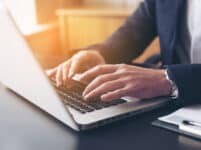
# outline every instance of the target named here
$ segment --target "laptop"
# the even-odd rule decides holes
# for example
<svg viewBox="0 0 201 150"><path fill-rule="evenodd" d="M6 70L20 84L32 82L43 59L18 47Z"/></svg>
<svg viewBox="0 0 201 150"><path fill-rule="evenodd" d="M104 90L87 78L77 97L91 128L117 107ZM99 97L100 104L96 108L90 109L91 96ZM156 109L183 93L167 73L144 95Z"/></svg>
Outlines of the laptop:
<svg viewBox="0 0 201 150"><path fill-rule="evenodd" d="M20 32L11 14L6 7L1 7L0 10L0 71L1 69L0 78L0 82L13 91L33 104L49 114L69 127L77 131L86 130L94 128L128 117L132 116L155 109L162 106L166 104L171 99L165 98L157 98L150 100L141 100L134 98L130 97L126 97L108 102L101 102L97 96L92 102L88 102L83 101L82 96L82 92L86 86L81 83L77 81L73 80L68 83L71 88L67 87L56 88L54 79L50 79L46 76L45 72L34 56L31 49L23 36Z"/></svg>

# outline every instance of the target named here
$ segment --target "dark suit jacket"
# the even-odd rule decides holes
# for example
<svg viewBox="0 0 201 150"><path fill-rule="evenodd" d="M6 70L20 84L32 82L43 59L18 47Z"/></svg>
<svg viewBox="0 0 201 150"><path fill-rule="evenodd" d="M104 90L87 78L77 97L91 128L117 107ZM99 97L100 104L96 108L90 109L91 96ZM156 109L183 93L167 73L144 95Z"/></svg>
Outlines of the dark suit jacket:
<svg viewBox="0 0 201 150"><path fill-rule="evenodd" d="M161 49L162 61L163 65L167 67L170 71L172 77L175 81L178 87L179 91L179 99L178 101L182 103L201 102L201 64L195 64L183 65L178 62L177 58L174 53L175 47L176 42L181 21L180 20L183 13L186 2L185 0L145 0L139 7L115 33L110 37L102 43L90 47L99 50L103 54L105 58L108 63L130 63L131 60L141 54L148 44L157 36L159 36Z"/></svg>

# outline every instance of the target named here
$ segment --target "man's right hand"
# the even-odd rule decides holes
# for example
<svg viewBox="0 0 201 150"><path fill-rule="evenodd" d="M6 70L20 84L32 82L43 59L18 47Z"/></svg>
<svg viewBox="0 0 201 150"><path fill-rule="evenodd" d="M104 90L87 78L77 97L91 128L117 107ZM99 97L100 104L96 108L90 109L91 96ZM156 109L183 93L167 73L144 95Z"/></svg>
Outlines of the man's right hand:
<svg viewBox="0 0 201 150"><path fill-rule="evenodd" d="M55 78L57 86L60 86L65 84L68 80L68 79L72 79L74 76L74 75L82 73L97 65L105 64L105 61L101 54L99 52L90 50L91 51L81 51L74 55L73 57L66 61L56 67L52 69L46 70L46 72L49 77L51 77Z"/></svg>

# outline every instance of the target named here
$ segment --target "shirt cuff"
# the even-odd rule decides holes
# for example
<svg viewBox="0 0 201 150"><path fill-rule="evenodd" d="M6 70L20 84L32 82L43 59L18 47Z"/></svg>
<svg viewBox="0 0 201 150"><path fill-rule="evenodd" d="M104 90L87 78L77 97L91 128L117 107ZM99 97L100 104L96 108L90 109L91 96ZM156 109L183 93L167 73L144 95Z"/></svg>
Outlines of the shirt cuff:
<svg viewBox="0 0 201 150"><path fill-rule="evenodd" d="M170 73L168 69L166 69L165 74L166 80L170 83L171 87L171 95L170 95L172 99L177 99L179 96L179 92L178 88L176 84L171 77Z"/></svg>

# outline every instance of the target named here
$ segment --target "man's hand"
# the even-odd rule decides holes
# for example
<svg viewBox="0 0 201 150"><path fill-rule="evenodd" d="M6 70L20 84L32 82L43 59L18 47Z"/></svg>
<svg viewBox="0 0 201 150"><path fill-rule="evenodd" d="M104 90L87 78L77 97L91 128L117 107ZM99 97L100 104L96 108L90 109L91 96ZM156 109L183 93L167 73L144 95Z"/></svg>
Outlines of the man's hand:
<svg viewBox="0 0 201 150"><path fill-rule="evenodd" d="M61 64L55 68L46 71L46 72L49 77L54 77L56 80L57 86L59 86L64 85L67 81L68 79L72 78L75 74L82 73L87 70L97 65L104 64L105 64L105 60L104 59L97 51L92 51L92 50L90 51L81 51L74 55L72 58Z"/></svg>
<svg viewBox="0 0 201 150"><path fill-rule="evenodd" d="M90 83L86 88L83 94L85 100L89 100L93 98L94 97L100 96L102 101L111 101L111 100L120 98L125 96L129 96L138 98L143 99L156 97L161 96L166 96L170 94L171 92L171 86L169 82L165 79L165 70L147 69L123 64L119 64L117 65L99 65L87 71L80 76L79 80L82 82L90 82Z"/></svg>

